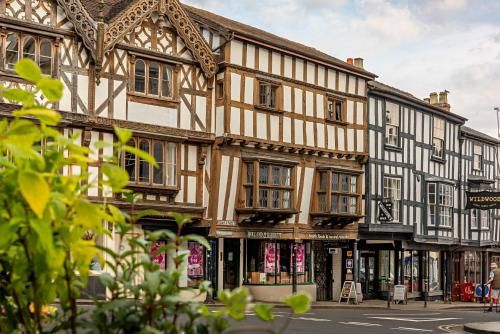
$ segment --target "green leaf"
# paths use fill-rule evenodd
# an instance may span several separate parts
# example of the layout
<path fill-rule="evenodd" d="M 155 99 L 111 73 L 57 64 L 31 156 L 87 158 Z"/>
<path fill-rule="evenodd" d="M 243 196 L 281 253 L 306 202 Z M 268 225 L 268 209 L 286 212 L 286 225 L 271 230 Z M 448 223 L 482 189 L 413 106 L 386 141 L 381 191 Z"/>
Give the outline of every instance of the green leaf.
<path fill-rule="evenodd" d="M 272 305 L 260 304 L 255 304 L 252 309 L 254 310 L 257 316 L 261 319 L 265 321 L 270 321 L 275 319 L 275 317 L 271 312 L 271 311 L 273 307 Z"/>
<path fill-rule="evenodd" d="M 129 130 L 127 129 L 123 129 L 118 127 L 114 127 L 115 134 L 116 134 L 121 144 L 127 144 L 132 137 L 133 133 Z"/>
<path fill-rule="evenodd" d="M 42 79 L 42 74 L 40 69 L 36 64 L 36 63 L 31 60 L 27 58 L 23 58 L 15 65 L 15 69 L 18 75 L 24 79 L 31 82 L 36 83 L 41 79 Z"/>
<path fill-rule="evenodd" d="M 249 291 L 245 288 L 241 287 L 233 290 L 232 292 L 228 290 L 224 290 L 219 293 L 219 299 L 227 308 L 229 316 L 236 320 L 241 320 L 246 317 L 246 313 L 245 313 L 247 305 L 250 300 Z"/>
<path fill-rule="evenodd" d="M 25 108 L 12 113 L 16 116 L 33 116 L 37 118 L 42 122 L 52 126 L 57 125 L 60 121 L 61 117 L 59 113 L 53 110 L 42 107 L 35 107 L 31 108 Z"/>
<path fill-rule="evenodd" d="M 182 236 L 181 239 L 183 241 L 195 241 L 207 248 L 209 251 L 211 247 L 209 243 L 206 238 L 203 237 L 198 235 L 192 234 L 187 234 L 189 235 Z"/>
<path fill-rule="evenodd" d="M 34 104 L 35 100 L 35 96 L 34 93 L 26 91 L 22 89 L 18 88 L 7 88 L 9 89 L 5 89 L 2 93 L 2 96 L 12 102 L 21 103 L 24 105 L 30 106 Z"/>
<path fill-rule="evenodd" d="M 49 224 L 43 220 L 39 219 L 33 219 L 30 225 L 37 234 L 40 242 L 40 244 L 45 251 L 52 252 L 53 246 L 53 241 L 52 232 L 51 228 Z"/>
<path fill-rule="evenodd" d="M 48 184 L 41 174 L 29 171 L 20 171 L 18 176 L 18 180 L 19 188 L 24 198 L 31 208 L 36 215 L 40 218 L 42 217 L 50 196 L 50 189 Z"/>
<path fill-rule="evenodd" d="M 146 161 L 151 164 L 155 167 L 159 167 L 158 166 L 153 156 L 152 156 L 148 153 L 130 146 L 123 146 L 123 150 L 124 150 L 137 156 L 141 159 Z"/>
<path fill-rule="evenodd" d="M 120 167 L 116 165 L 106 163 L 102 165 L 102 170 L 107 179 L 102 182 L 107 184 L 111 187 L 113 191 L 118 191 L 127 186 L 129 181 L 129 177 L 127 171 Z"/>
<path fill-rule="evenodd" d="M 57 102 L 61 99 L 63 95 L 63 91 L 64 87 L 61 81 L 55 79 L 44 77 L 38 81 L 36 85 L 38 89 L 40 89 L 45 97 L 46 97 L 48 101 L 53 102 Z"/>
<path fill-rule="evenodd" d="M 305 313 L 309 311 L 311 306 L 311 300 L 310 296 L 304 293 L 298 293 L 293 295 L 289 296 L 284 299 L 284 303 L 289 306 L 294 314 L 300 314 Z"/>

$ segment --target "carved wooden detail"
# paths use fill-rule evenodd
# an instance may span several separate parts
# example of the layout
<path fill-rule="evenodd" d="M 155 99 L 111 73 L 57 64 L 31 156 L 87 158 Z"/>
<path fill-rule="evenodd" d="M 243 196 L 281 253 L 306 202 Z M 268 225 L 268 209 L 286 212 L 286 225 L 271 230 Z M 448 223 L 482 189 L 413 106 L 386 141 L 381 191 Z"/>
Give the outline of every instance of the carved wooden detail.
<path fill-rule="evenodd" d="M 79 33 L 85 46 L 89 49 L 94 60 L 96 59 L 96 42 L 97 30 L 95 21 L 89 15 L 79 0 L 57 0 L 57 3 L 61 6 L 65 13 L 71 20 L 74 26 L 75 30 Z"/>

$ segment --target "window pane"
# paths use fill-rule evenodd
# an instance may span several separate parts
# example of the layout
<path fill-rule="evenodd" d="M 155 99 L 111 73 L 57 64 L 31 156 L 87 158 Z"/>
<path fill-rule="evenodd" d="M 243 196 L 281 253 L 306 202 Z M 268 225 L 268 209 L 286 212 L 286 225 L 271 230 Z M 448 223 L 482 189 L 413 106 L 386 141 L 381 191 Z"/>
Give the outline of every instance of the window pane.
<path fill-rule="evenodd" d="M 327 111 L 327 119 L 331 120 L 335 120 L 334 109 L 334 101 L 330 99 L 328 100 Z"/>
<path fill-rule="evenodd" d="M 274 208 L 280 208 L 280 191 L 278 190 L 272 190 L 271 193 L 271 207 Z"/>
<path fill-rule="evenodd" d="M 167 157 L 167 185 L 170 186 L 175 186 L 177 183 L 177 144 L 173 143 L 168 143 L 167 148 L 168 146 Z"/>
<path fill-rule="evenodd" d="M 283 206 L 281 206 L 285 209 L 287 209 L 291 208 L 291 191 L 282 191 L 283 197 Z"/>
<path fill-rule="evenodd" d="M 348 197 L 346 196 L 340 196 L 340 212 L 344 213 L 348 212 Z"/>
<path fill-rule="evenodd" d="M 270 89 L 270 95 L 269 106 L 273 108 L 277 107 L 276 106 L 276 96 L 277 88 L 275 86 L 271 86 Z"/>
<path fill-rule="evenodd" d="M 357 177 L 355 176 L 351 176 L 351 187 L 350 192 L 353 193 L 357 193 Z"/>
<path fill-rule="evenodd" d="M 253 183 L 254 173 L 254 164 L 252 163 L 248 163 L 247 165 L 246 163 L 247 173 L 247 177 L 246 182 L 249 183 Z"/>
<path fill-rule="evenodd" d="M 291 185 L 291 168 L 285 167 L 281 167 L 283 176 L 282 177 L 282 185 L 289 186 Z"/>
<path fill-rule="evenodd" d="M 153 168 L 153 183 L 163 185 L 164 183 L 164 147 L 163 143 L 156 141 L 154 143 L 154 148 L 153 155 L 158 165 L 158 168 Z"/>
<path fill-rule="evenodd" d="M 46 39 L 42 39 L 40 45 L 40 67 L 43 74 L 51 75 L 52 71 L 52 43 L 48 40 Z"/>
<path fill-rule="evenodd" d="M 136 180 L 135 168 L 136 166 L 136 156 L 133 154 L 129 152 L 125 152 L 124 162 L 125 166 L 125 168 L 129 176 L 129 180 L 134 183 Z M 135 142 L 136 141 L 132 140 L 127 145 L 135 148 Z"/>
<path fill-rule="evenodd" d="M 335 120 L 338 121 L 342 121 L 342 102 L 340 101 L 335 101 Z"/>
<path fill-rule="evenodd" d="M 248 207 L 253 207 L 253 187 L 246 187 L 245 190 L 245 206 Z"/>
<path fill-rule="evenodd" d="M 162 96 L 167 97 L 168 97 L 172 96 L 171 91 L 171 69 L 170 67 L 166 65 L 162 65 Z"/>
<path fill-rule="evenodd" d="M 28 58 L 34 61 L 36 61 L 35 55 L 36 51 L 36 46 L 35 39 L 32 37 L 28 37 L 24 39 L 23 52 L 23 58 Z"/>
<path fill-rule="evenodd" d="M 357 198 L 352 196 L 351 198 L 350 196 L 350 206 L 349 213 L 354 214 L 358 213 L 357 212 Z"/>
<path fill-rule="evenodd" d="M 268 90 L 269 86 L 265 84 L 260 84 L 259 87 L 259 104 L 262 105 L 267 105 L 267 100 Z"/>
<path fill-rule="evenodd" d="M 150 62 L 152 63 L 149 63 L 149 69 L 148 73 L 149 77 L 148 86 L 148 93 L 152 95 L 159 95 L 158 87 L 159 71 L 159 67 L 158 63 L 154 62 Z"/>
<path fill-rule="evenodd" d="M 272 184 L 275 185 L 280 185 L 280 167 L 274 166 L 272 166 Z"/>
<path fill-rule="evenodd" d="M 332 195 L 332 202 L 331 204 L 332 212 L 338 212 L 338 206 L 339 208 L 338 200 L 338 198 L 339 200 L 338 195 Z"/>
<path fill-rule="evenodd" d="M 7 36 L 6 43 L 6 68 L 9 69 L 14 69 L 15 65 L 18 61 L 19 49 L 19 43 L 17 34 L 11 33 L 10 32 Z"/>
<path fill-rule="evenodd" d="M 145 93 L 145 65 L 144 61 L 140 60 L 137 60 L 135 64 L 135 90 L 136 92 Z"/>
<path fill-rule="evenodd" d="M 323 212 L 326 211 L 326 195 L 327 194 L 322 193 L 318 194 L 318 207 L 319 211 Z"/>
<path fill-rule="evenodd" d="M 139 182 L 149 182 L 149 163 L 145 160 L 141 158 L 139 158 L 139 179 L 138 177 Z M 141 140 L 140 142 L 139 149 L 148 153 L 150 153 L 149 146 L 149 141 L 145 140 Z"/>
<path fill-rule="evenodd" d="M 349 179 L 347 175 L 341 175 L 341 186 L 342 192 L 348 192 L 349 190 L 348 181 Z"/>
<path fill-rule="evenodd" d="M 268 179 L 269 175 L 268 174 L 269 167 L 270 166 L 261 164 L 260 166 L 259 175 L 259 183 L 262 184 L 268 184 Z"/>
<path fill-rule="evenodd" d="M 267 208 L 268 206 L 268 190 L 264 189 L 260 189 L 259 192 L 259 207 L 263 208 Z"/>
<path fill-rule="evenodd" d="M 339 186 L 338 184 L 339 180 L 338 179 L 339 175 L 335 173 L 333 173 L 332 176 L 332 191 L 337 191 L 339 190 Z"/>
<path fill-rule="evenodd" d="M 321 172 L 319 175 L 319 190 L 322 191 L 326 191 L 327 187 L 327 174 L 325 172 Z"/>

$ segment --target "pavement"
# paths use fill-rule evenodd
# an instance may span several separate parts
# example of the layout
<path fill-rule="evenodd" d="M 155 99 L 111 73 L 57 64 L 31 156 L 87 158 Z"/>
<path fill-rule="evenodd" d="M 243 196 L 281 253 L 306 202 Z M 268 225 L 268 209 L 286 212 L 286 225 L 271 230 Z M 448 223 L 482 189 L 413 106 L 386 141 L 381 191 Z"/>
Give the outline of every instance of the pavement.
<path fill-rule="evenodd" d="M 484 334 L 491 334 L 500 333 L 500 321 L 496 322 L 480 323 L 471 323 L 464 325 L 464 330 L 469 333 Z"/>

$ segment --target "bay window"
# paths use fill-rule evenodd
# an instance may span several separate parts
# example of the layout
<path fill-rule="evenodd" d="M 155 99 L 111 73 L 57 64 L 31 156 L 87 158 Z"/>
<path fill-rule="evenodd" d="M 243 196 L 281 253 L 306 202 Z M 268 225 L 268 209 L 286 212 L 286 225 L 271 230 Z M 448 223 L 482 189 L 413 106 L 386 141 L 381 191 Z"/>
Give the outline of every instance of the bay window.
<path fill-rule="evenodd" d="M 133 184 L 166 187 L 175 187 L 177 184 L 177 171 L 178 162 L 177 156 L 178 144 L 170 142 L 143 138 L 132 138 L 128 145 L 140 150 L 144 151 L 154 157 L 158 165 L 157 169 L 147 161 L 129 152 L 123 153 L 122 163 L 129 175 L 129 182 Z"/>
<path fill-rule="evenodd" d="M 340 172 L 328 170 L 323 170 L 318 173 L 317 184 L 317 198 L 318 198 L 316 210 L 319 212 L 324 213 L 328 212 L 334 214 L 350 214 L 354 215 L 359 214 L 359 207 L 358 209 L 361 194 L 359 193 L 358 176 Z"/>
<path fill-rule="evenodd" d="M 14 72 L 16 63 L 23 58 L 31 59 L 34 62 L 40 67 L 42 73 L 48 75 L 53 75 L 54 44 L 52 40 L 42 36 L 38 36 L 15 32 L 8 32 L 5 38 L 4 60 L 3 69 Z"/>
<path fill-rule="evenodd" d="M 294 190 L 292 186 L 292 173 L 293 169 L 291 166 L 279 165 L 272 163 L 252 161 L 244 164 L 245 171 L 243 183 L 244 189 L 244 204 L 246 208 L 277 209 L 293 209 L 292 195 Z"/>

